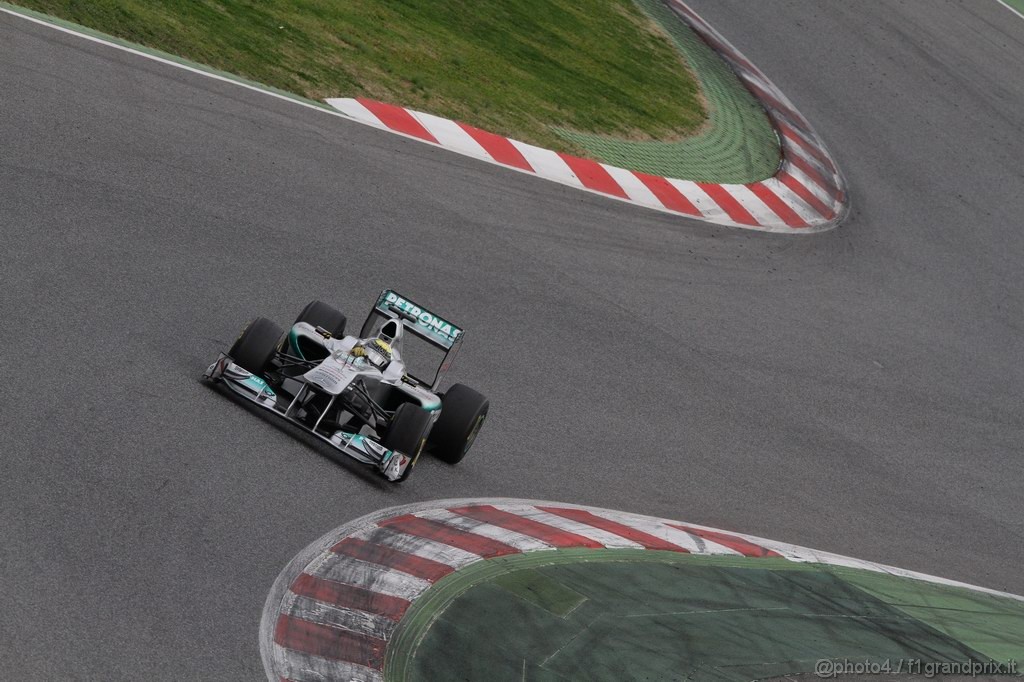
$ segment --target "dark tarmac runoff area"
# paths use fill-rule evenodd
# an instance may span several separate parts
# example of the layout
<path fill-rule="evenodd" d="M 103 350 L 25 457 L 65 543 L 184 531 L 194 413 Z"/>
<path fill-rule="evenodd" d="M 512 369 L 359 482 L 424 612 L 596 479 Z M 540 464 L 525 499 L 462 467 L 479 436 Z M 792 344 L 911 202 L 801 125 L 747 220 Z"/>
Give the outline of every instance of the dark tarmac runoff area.
<path fill-rule="evenodd" d="M 694 0 L 693 6 L 782 89 L 823 137 L 849 181 L 853 211 L 841 227 L 817 236 L 782 237 L 704 224 L 631 206 L 503 169 L 2 14 L 0 18 L 0 366 L 5 368 L 0 410 L 4 467 L 0 487 L 0 677 L 7 679 L 260 679 L 257 628 L 266 593 L 285 563 L 312 540 L 350 519 L 387 506 L 441 498 L 487 496 L 556 500 L 655 515 L 766 537 L 1024 594 L 1024 304 L 1024 171 L 1024 22 L 996 2 L 757 2 Z M 428 458 L 398 487 L 279 428 L 198 381 L 203 371 L 256 314 L 288 325 L 310 299 L 324 299 L 359 321 L 385 286 L 396 289 L 468 330 L 451 377 L 489 395 L 491 414 L 470 456 L 455 468 Z"/>

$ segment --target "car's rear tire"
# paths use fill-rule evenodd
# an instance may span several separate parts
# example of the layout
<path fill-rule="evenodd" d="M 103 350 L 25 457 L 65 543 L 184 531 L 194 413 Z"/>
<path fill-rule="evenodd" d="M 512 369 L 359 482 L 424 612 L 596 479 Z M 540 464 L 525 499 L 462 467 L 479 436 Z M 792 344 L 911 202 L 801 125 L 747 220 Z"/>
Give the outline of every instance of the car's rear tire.
<path fill-rule="evenodd" d="M 398 407 L 386 432 L 381 440 L 382 445 L 391 450 L 395 450 L 404 454 L 412 460 L 401 479 L 405 480 L 411 472 L 427 440 L 431 423 L 431 413 L 412 403 L 403 403 Z"/>
<path fill-rule="evenodd" d="M 489 410 L 489 401 L 480 393 L 462 384 L 454 384 L 442 397 L 441 415 L 430 433 L 430 447 L 433 453 L 442 460 L 450 464 L 458 463 L 465 457 L 476 438 Z"/>
<path fill-rule="evenodd" d="M 314 300 L 305 307 L 296 319 L 296 323 L 305 322 L 315 327 L 320 327 L 328 331 L 336 338 L 343 338 L 346 324 L 346 316 L 331 306 L 319 300 Z"/>
<path fill-rule="evenodd" d="M 257 317 L 246 326 L 234 343 L 228 353 L 235 363 L 251 373 L 258 375 L 264 374 L 280 345 L 284 336 L 283 330 L 275 323 L 267 318 Z"/>

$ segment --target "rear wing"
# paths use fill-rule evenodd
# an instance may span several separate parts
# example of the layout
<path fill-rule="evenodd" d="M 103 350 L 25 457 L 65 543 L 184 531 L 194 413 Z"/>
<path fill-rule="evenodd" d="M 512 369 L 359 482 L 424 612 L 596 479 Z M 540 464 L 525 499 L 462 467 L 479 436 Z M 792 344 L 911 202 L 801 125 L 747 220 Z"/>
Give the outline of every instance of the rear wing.
<path fill-rule="evenodd" d="M 444 357 L 431 371 L 434 377 L 428 381 L 425 373 L 423 377 L 414 374 L 412 368 L 406 367 L 410 375 L 419 383 L 429 385 L 435 392 L 441 380 L 450 367 L 460 345 L 464 330 L 394 291 L 389 289 L 383 289 L 362 327 L 360 337 L 365 338 L 375 333 L 387 319 L 399 319 L 405 330 L 424 340 L 431 346 L 444 352 Z"/>

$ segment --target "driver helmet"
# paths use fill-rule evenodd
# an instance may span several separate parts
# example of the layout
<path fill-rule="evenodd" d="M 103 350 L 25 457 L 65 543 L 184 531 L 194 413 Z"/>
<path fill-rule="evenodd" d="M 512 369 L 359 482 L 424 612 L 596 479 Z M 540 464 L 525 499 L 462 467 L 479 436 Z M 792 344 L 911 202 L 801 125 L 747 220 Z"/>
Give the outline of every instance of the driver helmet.
<path fill-rule="evenodd" d="M 363 346 L 364 355 L 369 363 L 379 370 L 382 370 L 391 362 L 393 354 L 391 345 L 378 338 L 366 342 Z"/>

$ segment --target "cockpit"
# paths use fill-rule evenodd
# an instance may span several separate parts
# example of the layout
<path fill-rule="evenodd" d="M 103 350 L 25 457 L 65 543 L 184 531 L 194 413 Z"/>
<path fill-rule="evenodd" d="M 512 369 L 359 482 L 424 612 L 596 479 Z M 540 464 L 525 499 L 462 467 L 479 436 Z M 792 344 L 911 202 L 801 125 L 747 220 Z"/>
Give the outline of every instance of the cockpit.
<path fill-rule="evenodd" d="M 353 350 L 353 354 L 364 357 L 369 364 L 382 372 L 386 369 L 391 362 L 396 360 L 401 361 L 399 348 L 401 344 L 403 328 L 401 323 L 396 320 L 389 320 L 383 324 L 376 337 L 361 340 Z"/>

